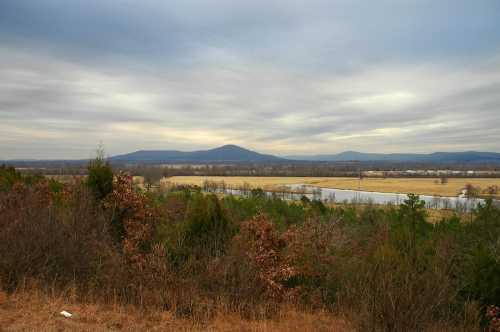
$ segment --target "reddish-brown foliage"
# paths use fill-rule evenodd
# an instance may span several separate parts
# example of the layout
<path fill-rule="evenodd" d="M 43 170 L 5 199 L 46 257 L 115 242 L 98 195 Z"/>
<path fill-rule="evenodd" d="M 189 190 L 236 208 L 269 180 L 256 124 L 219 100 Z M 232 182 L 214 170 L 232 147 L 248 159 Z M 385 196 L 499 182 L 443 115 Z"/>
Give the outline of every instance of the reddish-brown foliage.
<path fill-rule="evenodd" d="M 259 215 L 241 225 L 241 233 L 234 240 L 241 243 L 246 248 L 246 255 L 253 266 L 258 272 L 258 276 L 260 280 L 265 286 L 267 295 L 269 298 L 277 300 L 282 299 L 286 296 L 289 289 L 285 285 L 286 281 L 296 275 L 295 269 L 287 263 L 283 251 L 287 243 L 274 228 L 273 224 L 264 216 Z"/>
<path fill-rule="evenodd" d="M 105 206 L 112 210 L 115 218 L 119 218 L 118 222 L 122 225 L 124 232 L 122 241 L 123 251 L 126 256 L 133 266 L 137 267 L 140 270 L 144 270 L 146 265 L 146 256 L 150 251 L 153 234 L 154 216 L 153 209 L 147 203 L 145 196 L 135 190 L 133 184 L 132 177 L 124 173 L 121 173 L 116 176 L 113 186 L 113 190 L 106 199 Z"/>
<path fill-rule="evenodd" d="M 500 330 L 500 308 L 495 306 L 489 306 L 487 309 L 486 313 L 486 317 L 489 321 L 489 325 L 488 327 L 490 332 L 499 332 Z"/>

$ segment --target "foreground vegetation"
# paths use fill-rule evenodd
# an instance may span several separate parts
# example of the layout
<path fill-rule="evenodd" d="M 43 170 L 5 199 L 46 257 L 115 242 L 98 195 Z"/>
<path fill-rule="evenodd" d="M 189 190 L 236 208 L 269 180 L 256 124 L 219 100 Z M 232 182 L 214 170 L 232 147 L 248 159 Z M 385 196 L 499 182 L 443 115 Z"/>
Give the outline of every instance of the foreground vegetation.
<path fill-rule="evenodd" d="M 365 177 L 360 179 L 353 177 L 238 177 L 216 176 L 175 176 L 163 180 L 172 183 L 202 186 L 204 181 L 212 181 L 219 182 L 223 181 L 227 184 L 240 186 L 247 184 L 253 187 L 270 188 L 293 184 L 307 184 L 327 188 L 345 189 L 378 192 L 401 193 L 413 193 L 421 195 L 443 196 L 450 197 L 457 196 L 462 193 L 463 189 L 470 186 L 476 189 L 476 196 L 488 195 L 494 197 L 500 197 L 500 179 L 496 178 L 449 178 L 444 179 L 436 178 L 375 178 Z"/>
<path fill-rule="evenodd" d="M 226 331 L 266 331 L 287 332 L 294 331 L 298 332 L 311 331 L 345 332 L 352 331 L 351 327 L 343 320 L 333 316 L 329 313 L 324 311 L 309 312 L 299 311 L 292 308 L 284 308 L 276 315 L 268 319 L 261 319 L 255 320 L 245 319 L 236 313 L 218 311 L 212 319 L 203 321 L 195 320 L 189 318 L 177 317 L 170 311 L 153 308 L 149 309 L 131 305 L 96 303 L 82 303 L 65 294 L 56 296 L 42 293 L 35 289 L 24 289 L 8 296 L 0 297 L 0 326 L 3 331 L 35 331 L 39 332 L 58 331 L 90 331 L 94 332 L 115 330 L 132 332 L 143 331 L 174 331 L 178 332 Z M 68 319 L 58 314 L 63 308 L 73 314 L 72 318 Z"/>
<path fill-rule="evenodd" d="M 500 280 L 500 210 L 487 201 L 466 221 L 453 214 L 434 224 L 429 223 L 422 202 L 414 194 L 401 206 L 380 208 L 369 205 L 328 207 L 317 201 L 286 202 L 274 197 L 266 197 L 261 190 L 251 190 L 247 197 L 218 197 L 212 194 L 204 194 L 195 186 L 176 187 L 164 192 L 144 191 L 134 186 L 131 177 L 123 173 L 113 174 L 104 160 L 99 158 L 90 165 L 88 178 L 64 184 L 38 177 L 24 177 L 11 168 L 0 167 L 0 287 L 6 295 L 0 311 L 22 298 L 25 292 L 40 292 L 48 298 L 62 298 L 61 303 L 70 304 L 81 315 L 94 316 L 84 309 L 91 304 L 103 309 L 108 306 L 153 312 L 153 316 L 163 312 L 168 318 L 155 318 L 148 328 L 164 324 L 166 319 L 188 319 L 190 324 L 216 324 L 221 315 L 245 320 L 257 329 L 267 329 L 260 322 L 272 324 L 290 312 L 323 317 L 324 313 L 334 321 L 349 322 L 342 327 L 362 331 L 469 331 L 488 329 L 499 332 Z"/>

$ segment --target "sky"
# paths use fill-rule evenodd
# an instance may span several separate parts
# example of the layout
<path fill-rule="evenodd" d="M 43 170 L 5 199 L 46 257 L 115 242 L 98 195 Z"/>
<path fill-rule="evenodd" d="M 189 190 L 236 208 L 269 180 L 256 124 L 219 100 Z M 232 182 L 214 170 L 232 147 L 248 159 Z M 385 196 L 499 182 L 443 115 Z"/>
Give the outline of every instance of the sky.
<path fill-rule="evenodd" d="M 101 141 L 108 155 L 144 150 L 192 150 L 213 148 L 225 144 L 235 144 L 261 152 L 283 155 L 338 153 L 347 150 L 370 152 L 500 151 L 500 0 L 423 0 L 413 1 L 397 0 L 258 0 L 246 1 L 224 0 L 80 0 L 0 0 L 0 159 L 72 159 L 91 157 Z"/>

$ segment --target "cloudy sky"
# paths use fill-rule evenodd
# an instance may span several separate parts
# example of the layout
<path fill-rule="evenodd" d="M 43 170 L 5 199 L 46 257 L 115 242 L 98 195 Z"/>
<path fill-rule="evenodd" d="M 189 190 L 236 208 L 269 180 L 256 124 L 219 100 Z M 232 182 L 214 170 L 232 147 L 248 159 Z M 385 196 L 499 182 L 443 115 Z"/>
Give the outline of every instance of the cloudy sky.
<path fill-rule="evenodd" d="M 422 152 L 476 150 L 500 152 L 500 0 L 463 1 L 459 0 L 372 1 L 360 0 L 257 0 L 247 1 L 225 0 L 80 0 L 0 0 L 0 159 L 23 158 L 89 158 L 101 140 L 110 155 L 142 149 L 203 149 L 225 144 L 236 144 L 260 151 L 279 155 L 329 153 L 351 150 L 370 152 Z"/>

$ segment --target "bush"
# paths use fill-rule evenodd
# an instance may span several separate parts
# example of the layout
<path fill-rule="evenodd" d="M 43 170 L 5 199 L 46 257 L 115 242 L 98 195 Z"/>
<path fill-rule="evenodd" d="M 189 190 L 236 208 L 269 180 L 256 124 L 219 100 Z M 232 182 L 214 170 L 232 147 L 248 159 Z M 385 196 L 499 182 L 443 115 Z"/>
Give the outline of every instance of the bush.
<path fill-rule="evenodd" d="M 427 255 L 424 250 L 417 250 L 417 265 L 414 261 L 415 257 L 408 256 L 384 241 L 375 245 L 365 256 L 348 259 L 343 266 L 344 270 L 340 282 L 340 304 L 353 311 L 352 319 L 358 326 L 360 330 L 401 331 L 412 331 L 421 330 L 437 319 L 448 319 L 452 313 L 448 310 L 455 300 L 455 294 L 452 280 L 446 270 L 447 264 L 437 255 Z"/>
<path fill-rule="evenodd" d="M 14 184 L 18 183 L 22 183 L 28 185 L 32 185 L 45 179 L 39 175 L 30 175 L 32 174 L 24 175 L 22 174 L 13 167 L 9 167 L 5 165 L 0 165 L 0 191 L 7 191 L 11 189 Z"/>
<path fill-rule="evenodd" d="M 10 290 L 14 289 L 20 282 L 26 279 L 35 278 L 47 285 L 54 283 L 64 286 L 72 282 L 85 283 L 89 280 L 93 280 L 99 275 L 110 249 L 107 239 L 108 238 L 104 213 L 93 205 L 93 201 L 86 188 L 78 186 L 73 187 L 71 191 L 65 193 L 64 202 L 56 202 L 54 194 L 50 190 L 48 182 L 42 182 L 34 186 L 27 186 L 23 184 L 16 184 L 8 193 L 0 193 L 0 270 L 0 275 L 3 286 Z"/>
<path fill-rule="evenodd" d="M 189 260 L 200 260 L 211 257 L 216 257 L 224 255 L 226 249 L 229 241 L 236 230 L 234 226 L 227 217 L 219 199 L 214 194 L 204 195 L 200 193 L 194 193 L 188 196 L 180 197 L 171 196 L 167 199 L 172 205 L 176 202 L 177 207 L 182 210 L 176 212 L 171 210 L 167 212 L 167 217 L 160 222 L 157 227 L 156 239 L 166 247 L 172 263 L 176 265 L 182 264 Z"/>

